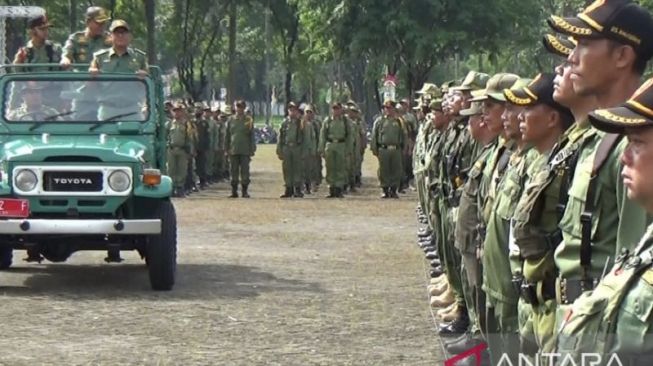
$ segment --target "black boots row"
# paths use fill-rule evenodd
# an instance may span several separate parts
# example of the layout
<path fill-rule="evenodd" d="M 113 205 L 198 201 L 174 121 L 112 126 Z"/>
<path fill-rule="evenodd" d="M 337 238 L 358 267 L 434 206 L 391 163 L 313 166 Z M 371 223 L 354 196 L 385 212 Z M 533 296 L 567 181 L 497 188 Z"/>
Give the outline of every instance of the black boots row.
<path fill-rule="evenodd" d="M 302 198 L 305 196 L 302 192 L 302 188 L 301 186 L 298 186 L 294 187 L 286 187 L 285 190 L 284 194 L 281 195 L 280 198 L 289 198 L 293 197 L 298 198 Z"/>
<path fill-rule="evenodd" d="M 326 198 L 344 198 L 344 192 L 343 188 L 335 187 L 329 187 L 329 195 L 326 196 Z"/>
<path fill-rule="evenodd" d="M 232 194 L 228 197 L 233 198 L 238 198 L 238 184 L 232 184 Z M 242 197 L 245 198 L 250 198 L 250 196 L 248 193 L 248 184 L 243 184 L 242 187 Z"/>
<path fill-rule="evenodd" d="M 393 187 L 383 187 L 383 195 L 380 197 L 384 199 L 391 198 L 399 198 L 397 191 L 398 190 L 396 186 L 391 186 Z"/>

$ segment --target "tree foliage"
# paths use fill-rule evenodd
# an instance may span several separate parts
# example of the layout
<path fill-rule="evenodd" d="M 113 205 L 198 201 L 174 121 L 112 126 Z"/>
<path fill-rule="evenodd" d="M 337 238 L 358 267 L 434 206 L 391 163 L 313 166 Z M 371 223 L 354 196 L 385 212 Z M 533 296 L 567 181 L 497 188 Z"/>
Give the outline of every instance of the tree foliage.
<path fill-rule="evenodd" d="M 151 61 L 156 61 L 171 76 L 173 93 L 177 96 L 203 100 L 219 96 L 220 89 L 230 87 L 230 99 L 239 98 L 262 102 L 270 95 L 281 103 L 291 100 L 313 102 L 323 106 L 327 101 L 354 98 L 370 115 L 376 111 L 380 102 L 379 84 L 386 73 L 398 76 L 400 94 L 409 96 L 426 81 L 441 82 L 462 77 L 468 70 L 475 69 L 491 73 L 509 71 L 528 76 L 551 69 L 556 61 L 542 50 L 541 36 L 549 31 L 544 19 L 551 14 L 574 15 L 591 1 L 585 0 L 234 0 L 3 0 L 1 5 L 36 5 L 45 7 L 51 20 L 56 26 L 50 33 L 54 40 L 63 42 L 72 29 L 83 29 L 85 8 L 91 5 L 100 5 L 110 10 L 114 18 L 123 18 L 132 25 L 136 47 L 149 51 Z M 12 54 L 25 40 L 25 20 L 10 20 L 8 24 L 8 51 Z M 653 10 L 653 0 L 641 0 L 641 4 Z"/>

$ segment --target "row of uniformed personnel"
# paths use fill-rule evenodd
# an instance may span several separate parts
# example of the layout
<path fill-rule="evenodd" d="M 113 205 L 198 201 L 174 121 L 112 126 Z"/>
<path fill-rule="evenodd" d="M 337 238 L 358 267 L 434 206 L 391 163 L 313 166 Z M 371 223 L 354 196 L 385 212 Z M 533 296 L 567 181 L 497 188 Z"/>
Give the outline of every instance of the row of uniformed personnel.
<path fill-rule="evenodd" d="M 432 260 L 431 303 L 443 323 L 439 329 L 442 336 L 460 335 L 445 344 L 450 353 L 459 354 L 486 343 L 489 347 L 482 354 L 483 364 L 516 364 L 525 356 L 540 365 L 581 364 L 588 356 L 602 364 L 649 365 L 653 363 L 653 204 L 653 79 L 640 86 L 642 74 L 653 53 L 653 19 L 648 11 L 630 0 L 597 0 L 574 18 L 550 17 L 548 23 L 558 35 L 546 35 L 543 42 L 549 51 L 566 59 L 554 70 L 526 79 L 506 72 L 491 76 L 471 71 L 461 83 L 442 86 L 444 94 L 440 100 L 440 88 L 426 86 L 423 91 L 432 94 L 432 101 L 419 113 L 421 122 L 415 150 L 414 170 L 418 189 L 420 221 L 428 226 L 420 232 L 420 244 Z M 477 364 L 470 357 L 456 364 Z"/>
<path fill-rule="evenodd" d="M 253 119 L 246 111 L 246 104 L 243 100 L 235 102 L 236 110 L 234 114 L 229 106 L 225 106 L 219 111 L 201 103 L 189 106 L 179 103 L 169 103 L 167 107 L 170 115 L 168 129 L 168 174 L 173 179 L 175 197 L 184 197 L 188 194 L 206 188 L 210 185 L 231 177 L 231 198 L 237 198 L 240 184 L 242 198 L 249 198 L 250 170 L 250 162 L 256 151 L 256 145 Z"/>
<path fill-rule="evenodd" d="M 342 198 L 347 191 L 355 192 L 361 184 L 363 155 L 366 147 L 366 130 L 364 121 L 360 110 L 355 102 L 351 101 L 345 104 L 333 103 L 329 115 L 321 122 L 312 105 L 307 105 L 300 109 L 294 102 L 288 103 L 288 114 L 280 128 L 276 152 L 282 163 L 285 190 L 280 198 L 303 197 L 305 192 L 311 194 L 311 187 L 317 188 L 322 182 L 322 158 L 326 169 L 326 180 L 329 187 L 327 198 Z"/>

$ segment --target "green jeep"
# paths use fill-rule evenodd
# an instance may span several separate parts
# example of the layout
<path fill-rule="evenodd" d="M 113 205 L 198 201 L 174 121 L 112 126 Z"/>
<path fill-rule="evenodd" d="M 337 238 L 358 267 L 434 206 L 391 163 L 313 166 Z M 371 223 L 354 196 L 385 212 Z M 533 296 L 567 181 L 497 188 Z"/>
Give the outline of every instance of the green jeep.
<path fill-rule="evenodd" d="M 0 86 L 3 98 L 0 125 L 0 268 L 7 268 L 12 264 L 12 250 L 27 250 L 27 262 L 41 262 L 44 258 L 52 262 L 63 262 L 74 252 L 82 250 L 107 250 L 106 262 L 121 262 L 120 250 L 136 250 L 148 265 L 151 287 L 155 290 L 170 290 L 174 284 L 176 268 L 176 215 L 171 199 L 172 181 L 165 173 L 166 132 L 163 91 L 160 69 L 152 66 L 149 76 L 144 78 L 129 74 L 102 74 L 94 76 L 84 72 L 47 71 L 10 73 L 0 76 Z"/>

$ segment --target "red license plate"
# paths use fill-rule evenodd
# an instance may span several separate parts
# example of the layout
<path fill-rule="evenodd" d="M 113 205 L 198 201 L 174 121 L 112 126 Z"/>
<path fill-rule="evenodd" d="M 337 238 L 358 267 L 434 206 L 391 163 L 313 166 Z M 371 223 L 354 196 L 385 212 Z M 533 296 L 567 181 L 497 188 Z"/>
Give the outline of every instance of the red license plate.
<path fill-rule="evenodd" d="M 29 201 L 25 199 L 0 199 L 0 217 L 13 217 L 24 218 L 28 217 L 30 212 L 29 207 Z"/>

